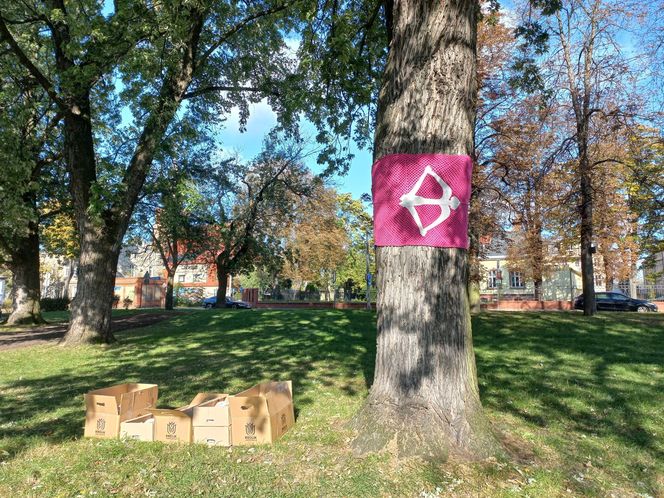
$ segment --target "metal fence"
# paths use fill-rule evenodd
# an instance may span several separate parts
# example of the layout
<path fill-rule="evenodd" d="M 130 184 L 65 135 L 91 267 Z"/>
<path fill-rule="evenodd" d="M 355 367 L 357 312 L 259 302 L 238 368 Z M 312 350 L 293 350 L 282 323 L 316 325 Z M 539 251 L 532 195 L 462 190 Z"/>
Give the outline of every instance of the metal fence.
<path fill-rule="evenodd" d="M 631 285 L 628 283 L 621 283 L 616 287 L 626 295 L 635 299 L 652 300 L 664 301 L 664 285 L 646 284 L 641 284 Z"/>
<path fill-rule="evenodd" d="M 348 292 L 341 288 L 334 290 L 308 290 L 286 289 L 269 289 L 259 293 L 259 302 L 334 302 L 366 302 L 366 291 L 363 289 L 351 292 Z M 376 287 L 370 287 L 370 294 L 371 301 L 375 303 L 377 291 Z"/>

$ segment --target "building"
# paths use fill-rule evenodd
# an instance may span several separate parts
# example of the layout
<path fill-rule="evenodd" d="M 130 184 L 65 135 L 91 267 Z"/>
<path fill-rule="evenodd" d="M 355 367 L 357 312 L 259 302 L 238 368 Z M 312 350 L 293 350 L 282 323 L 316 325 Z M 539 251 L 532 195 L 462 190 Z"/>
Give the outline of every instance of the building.
<path fill-rule="evenodd" d="M 507 249 L 508 241 L 482 238 L 484 257 L 480 261 L 480 294 L 483 301 L 488 302 L 502 300 L 535 300 L 535 293 L 534 282 L 526 278 L 523 272 L 509 268 Z M 542 301 L 567 301 L 571 300 L 582 292 L 582 285 L 580 255 L 577 247 L 575 251 L 565 254 L 561 254 L 554 243 L 547 243 L 546 248 L 548 256 L 557 261 L 553 269 L 543 274 L 542 291 Z M 626 294 L 636 297 L 638 287 L 634 279 L 618 283 L 606 282 L 601 268 L 603 268 L 601 256 L 594 256 L 595 279 L 595 291 L 620 290 Z"/>

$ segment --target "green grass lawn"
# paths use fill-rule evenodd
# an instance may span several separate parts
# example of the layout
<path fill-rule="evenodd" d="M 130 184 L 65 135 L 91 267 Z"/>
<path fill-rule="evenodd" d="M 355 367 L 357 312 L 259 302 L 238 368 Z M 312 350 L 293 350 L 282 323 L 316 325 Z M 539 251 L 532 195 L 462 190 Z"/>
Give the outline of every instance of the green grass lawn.
<path fill-rule="evenodd" d="M 0 352 L 0 496 L 247 496 L 548 496 L 664 496 L 664 314 L 605 314 L 589 320 L 576 313 L 486 313 L 474 318 L 474 334 L 482 401 L 495 430 L 511 457 L 472 464 L 453 462 L 440 466 L 411 461 L 397 461 L 385 454 L 356 459 L 347 448 L 352 434 L 345 426 L 365 398 L 372 376 L 375 347 L 375 315 L 363 311 L 265 310 L 200 310 L 154 326 L 118 333 L 119 344 L 69 349 L 46 346 Z M 266 379 L 293 379 L 297 423 L 284 438 L 270 447 L 224 449 L 199 446 L 83 439 L 83 394 L 90 389 L 128 381 L 154 382 L 160 385 L 160 406 L 177 406 L 187 403 L 199 391 L 223 391 L 232 393 Z"/>

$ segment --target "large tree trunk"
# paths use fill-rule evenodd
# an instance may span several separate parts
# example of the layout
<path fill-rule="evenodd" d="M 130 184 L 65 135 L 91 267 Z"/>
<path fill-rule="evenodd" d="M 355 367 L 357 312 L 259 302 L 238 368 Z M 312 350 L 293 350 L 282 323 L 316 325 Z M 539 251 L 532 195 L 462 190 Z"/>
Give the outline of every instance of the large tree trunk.
<path fill-rule="evenodd" d="M 115 340 L 111 330 L 111 315 L 117 266 L 121 246 L 117 241 L 110 239 L 100 228 L 87 227 L 80 232 L 85 235 L 81 238 L 81 253 L 79 258 L 77 290 L 70 307 L 71 312 L 69 328 L 60 344 L 67 345 L 101 342 L 109 343 Z"/>
<path fill-rule="evenodd" d="M 30 223 L 30 234 L 20 240 L 16 250 L 11 256 L 11 267 L 13 283 L 13 294 L 12 311 L 6 323 L 10 325 L 27 324 L 39 324 L 44 323 L 40 308 L 40 299 L 41 293 L 40 282 L 39 238 L 36 224 Z"/>
<path fill-rule="evenodd" d="M 404 457 L 417 456 L 440 461 L 451 455 L 470 459 L 486 457 L 500 451 L 480 404 L 472 340 L 467 286 L 468 270 L 467 251 L 461 248 L 407 247 L 379 247 L 377 252 L 378 314 L 377 354 L 374 381 L 364 406 L 353 422 L 359 433 L 353 444 L 357 452 L 376 451 L 387 448 Z M 476 26 L 479 6 L 477 1 L 465 0 L 454 1 L 393 0 L 390 50 L 379 101 L 374 153 L 374 161 L 393 153 L 439 153 L 471 155 L 473 144 L 474 103 L 476 92 Z"/>

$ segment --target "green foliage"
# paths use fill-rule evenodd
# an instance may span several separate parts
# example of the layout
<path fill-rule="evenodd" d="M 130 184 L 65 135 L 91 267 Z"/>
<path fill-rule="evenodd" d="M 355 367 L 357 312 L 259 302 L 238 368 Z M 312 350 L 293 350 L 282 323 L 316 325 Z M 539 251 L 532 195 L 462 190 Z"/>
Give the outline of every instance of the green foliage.
<path fill-rule="evenodd" d="M 11 261 L 11 252 L 17 248 L 19 239 L 27 236 L 39 219 L 37 208 L 37 196 L 44 190 L 39 183 L 42 166 L 40 162 L 48 151 L 44 142 L 51 137 L 41 137 L 49 118 L 48 107 L 39 102 L 42 97 L 41 92 L 30 83 L 21 67 L 4 57 L 0 57 L 0 162 L 2 169 L 0 176 L 0 204 L 2 211 L 0 218 L 0 263 L 4 260 Z M 41 115 L 46 111 L 46 116 Z"/>
<path fill-rule="evenodd" d="M 70 302 L 68 298 L 42 298 L 40 301 L 40 306 L 42 311 L 46 312 L 59 311 L 64 311 L 68 310 Z"/>
<path fill-rule="evenodd" d="M 204 297 L 204 291 L 200 288 L 184 287 L 180 284 L 175 284 L 174 289 L 174 302 L 175 306 L 196 307 L 200 307 Z"/>
<path fill-rule="evenodd" d="M 366 266 L 367 238 L 369 253 L 369 271 L 375 275 L 375 254 L 373 238 L 373 220 L 362 200 L 355 199 L 349 194 L 341 194 L 338 196 L 339 210 L 338 215 L 343 222 L 350 242 L 347 249 L 345 261 L 337 273 L 337 288 L 344 288 L 346 293 L 366 293 Z"/>
<path fill-rule="evenodd" d="M 249 164 L 234 160 L 226 160 L 212 163 L 198 180 L 197 186 L 202 196 L 208 200 L 206 211 L 205 248 L 210 260 L 229 273 L 245 273 L 257 268 L 267 269 L 272 275 L 281 266 L 284 249 L 283 242 L 285 231 L 298 215 L 293 208 L 299 199 L 307 195 L 319 181 L 302 163 L 302 153 L 301 144 L 282 140 L 274 134 L 267 139 L 263 151 Z"/>
<path fill-rule="evenodd" d="M 645 259 L 644 266 L 652 266 L 655 254 L 664 251 L 664 142 L 659 132 L 653 129 L 639 128 L 629 144 L 630 158 L 628 165 L 629 169 L 629 178 L 627 184 L 629 206 L 637 218 L 639 246 Z"/>

